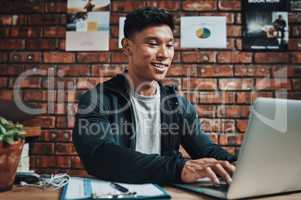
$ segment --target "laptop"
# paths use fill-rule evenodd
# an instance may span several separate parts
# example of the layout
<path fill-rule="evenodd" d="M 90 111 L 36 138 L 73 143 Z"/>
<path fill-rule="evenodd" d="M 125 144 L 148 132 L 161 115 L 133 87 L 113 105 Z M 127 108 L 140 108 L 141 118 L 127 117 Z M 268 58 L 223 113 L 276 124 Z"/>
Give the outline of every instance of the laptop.
<path fill-rule="evenodd" d="M 248 127 L 238 156 L 238 160 L 236 164 L 236 170 L 232 177 L 232 183 L 229 185 L 223 184 L 217 187 L 206 181 L 202 181 L 191 184 L 174 184 L 174 186 L 180 188 L 224 199 L 235 199 L 268 195 L 297 191 L 301 191 L 301 101 L 295 100 L 280 99 L 262 98 L 258 98 L 251 108 L 249 119 Z"/>

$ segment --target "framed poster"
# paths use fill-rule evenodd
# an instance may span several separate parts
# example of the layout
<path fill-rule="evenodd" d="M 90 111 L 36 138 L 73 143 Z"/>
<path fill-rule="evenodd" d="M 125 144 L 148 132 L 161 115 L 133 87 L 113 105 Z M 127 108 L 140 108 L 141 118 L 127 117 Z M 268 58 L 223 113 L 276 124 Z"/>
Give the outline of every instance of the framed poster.
<path fill-rule="evenodd" d="M 301 11 L 301 0 L 292 0 L 290 1 L 291 5 L 291 10 L 294 11 Z"/>
<path fill-rule="evenodd" d="M 274 51 L 282 51 L 287 50 L 288 44 L 289 32 L 288 23 L 288 19 L 289 1 L 285 0 L 242 0 L 242 7 L 243 11 L 242 15 L 243 29 L 243 50 Z"/>
<path fill-rule="evenodd" d="M 119 20 L 119 36 L 118 47 L 121 48 L 122 48 L 122 46 L 121 42 L 124 37 L 124 25 L 126 17 L 120 17 Z"/>
<path fill-rule="evenodd" d="M 67 7 L 67 20 L 66 43 L 66 51 L 90 51 L 105 50 L 109 50 L 109 31 L 110 11 L 109 13 L 110 5 L 110 0 L 68 0 Z"/>
<path fill-rule="evenodd" d="M 205 16 L 207 17 L 199 16 L 187 17 L 181 17 L 181 48 L 226 48 L 227 44 L 226 17 L 222 16 Z"/>

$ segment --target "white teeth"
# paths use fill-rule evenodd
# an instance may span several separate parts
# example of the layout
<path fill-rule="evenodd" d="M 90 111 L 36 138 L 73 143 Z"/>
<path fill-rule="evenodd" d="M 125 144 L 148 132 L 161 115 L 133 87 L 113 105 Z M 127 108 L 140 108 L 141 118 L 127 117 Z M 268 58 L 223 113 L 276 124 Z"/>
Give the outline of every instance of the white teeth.
<path fill-rule="evenodd" d="M 160 68 L 165 68 L 166 66 L 162 64 L 153 64 L 155 67 Z"/>

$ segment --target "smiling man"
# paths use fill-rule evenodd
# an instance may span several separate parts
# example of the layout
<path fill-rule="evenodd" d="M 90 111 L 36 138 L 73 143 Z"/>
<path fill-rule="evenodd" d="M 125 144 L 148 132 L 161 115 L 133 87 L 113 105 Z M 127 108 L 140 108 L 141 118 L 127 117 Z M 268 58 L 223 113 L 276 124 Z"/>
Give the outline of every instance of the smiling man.
<path fill-rule="evenodd" d="M 73 142 L 84 166 L 89 174 L 104 180 L 133 183 L 141 183 L 150 182 L 154 183 L 193 182 L 200 178 L 209 177 L 213 183 L 218 184 L 221 178 L 230 183 L 232 174 L 235 168 L 230 162 L 235 161 L 236 157 L 231 155 L 217 145 L 211 142 L 207 135 L 202 132 L 197 114 L 192 104 L 188 102 L 186 98 L 178 95 L 175 86 L 163 86 L 161 82 L 165 77 L 167 72 L 171 65 L 174 54 L 174 39 L 173 35 L 174 25 L 173 17 L 166 11 L 154 8 L 146 8 L 136 10 L 128 14 L 125 21 L 124 32 L 125 37 L 122 42 L 124 52 L 128 57 L 128 70 L 122 74 L 116 76 L 82 95 L 79 100 L 79 106 L 73 133 Z M 179 150 L 181 144 L 192 158 L 188 160 L 184 160 Z"/>

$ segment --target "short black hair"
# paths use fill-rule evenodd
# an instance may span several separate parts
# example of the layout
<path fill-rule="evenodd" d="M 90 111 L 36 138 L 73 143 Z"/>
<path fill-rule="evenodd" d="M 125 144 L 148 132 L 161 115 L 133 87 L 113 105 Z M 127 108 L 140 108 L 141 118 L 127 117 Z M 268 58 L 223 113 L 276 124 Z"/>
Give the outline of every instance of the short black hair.
<path fill-rule="evenodd" d="M 162 25 L 166 25 L 170 27 L 172 31 L 173 31 L 175 27 L 174 22 L 173 16 L 168 12 L 167 11 L 162 9 L 154 8 L 146 7 L 148 8 L 142 8 L 135 10 L 127 15 L 126 18 L 124 26 L 124 34 L 125 38 L 129 38 L 133 36 L 134 33 L 139 32 L 150 26 Z"/>

